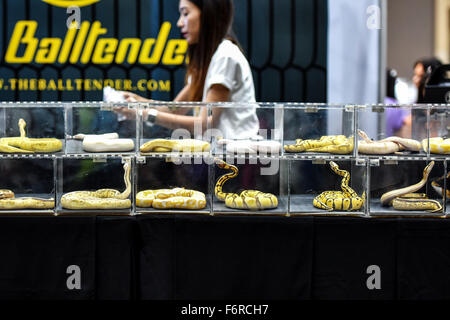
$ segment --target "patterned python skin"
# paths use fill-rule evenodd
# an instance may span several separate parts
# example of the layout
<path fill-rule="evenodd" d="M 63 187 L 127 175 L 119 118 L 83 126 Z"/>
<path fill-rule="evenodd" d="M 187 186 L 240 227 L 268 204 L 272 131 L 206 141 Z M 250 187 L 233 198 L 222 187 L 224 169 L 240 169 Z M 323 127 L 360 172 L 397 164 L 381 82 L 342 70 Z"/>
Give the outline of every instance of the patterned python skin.
<path fill-rule="evenodd" d="M 444 176 L 441 177 L 433 181 L 432 182 L 431 184 L 434 190 L 441 196 L 443 196 L 444 191 L 444 187 L 439 182 L 444 180 Z M 450 200 L 450 190 L 448 189 L 446 189 L 446 193 L 447 201 Z M 450 172 L 449 172 L 446 177 L 446 179 L 447 181 L 450 177 Z"/>
<path fill-rule="evenodd" d="M 38 198 L 34 197 L 23 197 L 15 198 L 14 192 L 10 190 L 0 190 L 0 210 L 6 210 L 10 209 L 14 210 L 23 209 L 53 209 L 55 205 L 55 202 L 53 198 L 49 199 Z"/>
<path fill-rule="evenodd" d="M 318 140 L 307 140 L 297 139 L 296 144 L 292 145 L 285 145 L 284 148 L 286 152 L 294 153 L 303 152 L 317 152 L 321 153 L 342 154 L 348 154 L 352 153 L 354 145 L 353 141 L 353 137 L 348 138 L 343 135 L 339 135 L 335 136 L 323 136 Z"/>
<path fill-rule="evenodd" d="M 216 157 L 215 162 L 219 168 L 224 169 L 231 170 L 233 171 L 220 177 L 215 186 L 215 195 L 220 201 L 224 201 L 226 206 L 230 208 L 237 209 L 249 210 L 253 211 L 276 208 L 278 205 L 278 200 L 276 196 L 270 193 L 264 193 L 260 191 L 252 190 L 245 190 L 239 194 L 233 193 L 225 193 L 222 189 L 224 184 L 229 180 L 236 177 L 238 174 L 238 169 L 235 165 L 230 165 Z"/>
<path fill-rule="evenodd" d="M 364 205 L 365 201 L 365 191 L 361 197 L 348 185 L 350 179 L 350 175 L 348 171 L 339 169 L 338 165 L 334 162 L 330 160 L 330 166 L 333 171 L 337 174 L 343 177 L 341 184 L 342 191 L 326 191 L 314 198 L 313 203 L 314 207 L 330 211 L 351 211 L 358 210 Z"/>
<path fill-rule="evenodd" d="M 62 143 L 60 140 L 51 138 L 45 139 L 47 138 L 37 139 L 27 138 L 25 130 L 26 123 L 24 119 L 19 119 L 18 123 L 20 131 L 20 137 L 12 137 L 0 138 L 0 152 L 7 153 L 33 153 L 37 152 L 44 153 L 48 153 L 60 151 L 62 148 Z"/>
<path fill-rule="evenodd" d="M 144 208 L 148 208 L 152 207 L 156 209 L 174 209 L 197 210 L 204 209 L 207 205 L 205 194 L 198 191 L 181 188 L 176 188 L 172 189 L 147 190 L 139 192 L 136 196 L 136 206 Z"/>
<path fill-rule="evenodd" d="M 405 211 L 427 211 L 433 213 L 442 211 L 442 205 L 438 201 L 427 198 L 426 194 L 419 194 L 415 192 L 422 188 L 426 183 L 433 167 L 436 162 L 432 161 L 424 168 L 423 177 L 418 183 L 404 188 L 394 190 L 386 193 L 381 196 L 381 202 L 383 206 L 393 206 L 393 209 Z"/>
<path fill-rule="evenodd" d="M 144 144 L 140 147 L 140 151 L 144 153 L 151 152 L 208 152 L 210 149 L 210 144 L 204 141 L 192 139 L 168 140 L 170 139 L 156 139 L 148 142 Z"/>
<path fill-rule="evenodd" d="M 100 189 L 96 191 L 76 191 L 64 194 L 61 199 L 62 208 L 69 209 L 82 210 L 89 209 L 93 210 L 98 209 L 127 209 L 131 207 L 131 202 L 128 198 L 131 192 L 130 171 L 130 162 L 126 161 L 123 166 L 124 170 L 124 180 L 126 188 L 121 194 L 118 190 L 112 189 Z"/>
<path fill-rule="evenodd" d="M 428 139 L 424 139 L 422 142 L 422 146 L 424 151 L 427 152 L 428 150 L 428 144 L 430 148 L 430 153 L 435 154 L 450 154 L 450 140 L 449 138 L 445 139 L 440 137 L 434 137 L 429 139 L 429 144 L 428 141 Z"/>

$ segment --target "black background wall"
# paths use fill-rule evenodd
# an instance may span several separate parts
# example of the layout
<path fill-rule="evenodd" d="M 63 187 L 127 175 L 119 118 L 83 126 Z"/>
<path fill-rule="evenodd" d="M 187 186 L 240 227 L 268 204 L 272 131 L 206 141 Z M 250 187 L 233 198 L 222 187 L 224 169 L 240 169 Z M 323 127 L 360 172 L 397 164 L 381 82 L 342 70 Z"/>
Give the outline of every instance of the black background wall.
<path fill-rule="evenodd" d="M 320 102 L 326 101 L 327 10 L 327 0 L 235 0 L 236 13 L 234 29 L 250 61 L 253 71 L 258 101 L 275 101 Z M 96 65 L 92 63 L 62 64 L 10 64 L 5 61 L 5 55 L 15 24 L 20 20 L 33 20 L 38 22 L 35 38 L 53 37 L 64 39 L 67 30 L 66 23 L 68 16 L 66 9 L 48 4 L 40 0 L 0 0 L 0 77 L 3 81 L 0 91 L 0 101 L 97 101 L 102 99 L 102 90 L 41 90 L 13 90 L 8 84 L 9 78 L 20 79 L 153 79 L 171 82 L 170 91 L 155 91 L 139 92 L 139 94 L 156 99 L 171 100 L 184 84 L 184 65 L 176 66 L 129 64 L 125 60 L 124 64 Z M 103 37 L 122 39 L 127 38 L 156 38 L 163 22 L 171 22 L 172 26 L 169 38 L 181 39 L 176 23 L 178 16 L 178 0 L 102 0 L 94 4 L 81 8 L 81 21 L 99 21 L 108 31 Z"/>

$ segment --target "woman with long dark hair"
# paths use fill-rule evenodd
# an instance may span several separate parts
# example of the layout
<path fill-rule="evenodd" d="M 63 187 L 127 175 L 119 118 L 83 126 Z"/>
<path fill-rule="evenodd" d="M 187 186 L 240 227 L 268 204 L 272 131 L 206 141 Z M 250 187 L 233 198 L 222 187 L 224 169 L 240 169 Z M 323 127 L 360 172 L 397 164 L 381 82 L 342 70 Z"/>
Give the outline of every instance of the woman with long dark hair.
<path fill-rule="evenodd" d="M 209 102 L 241 102 L 250 103 L 255 102 L 255 92 L 251 70 L 249 64 L 232 32 L 233 14 L 234 8 L 232 0 L 180 0 L 179 5 L 180 17 L 177 24 L 189 47 L 188 52 L 189 61 L 187 66 L 186 85 L 176 97 L 174 101 Z M 199 114 L 192 116 L 187 116 L 188 108 L 182 108 L 172 111 L 165 107 L 154 108 L 143 111 L 143 118 L 152 123 L 171 129 L 184 128 L 193 133 L 195 128 L 195 124 L 201 123 L 203 131 L 210 121 L 210 127 L 219 129 L 224 137 L 241 138 L 247 138 L 257 135 L 259 127 L 255 106 L 240 108 L 214 108 L 211 116 L 206 115 L 207 111 L 204 107 Z M 125 98 L 129 101 L 140 101 L 147 102 L 151 101 L 132 93 L 124 92 Z"/>

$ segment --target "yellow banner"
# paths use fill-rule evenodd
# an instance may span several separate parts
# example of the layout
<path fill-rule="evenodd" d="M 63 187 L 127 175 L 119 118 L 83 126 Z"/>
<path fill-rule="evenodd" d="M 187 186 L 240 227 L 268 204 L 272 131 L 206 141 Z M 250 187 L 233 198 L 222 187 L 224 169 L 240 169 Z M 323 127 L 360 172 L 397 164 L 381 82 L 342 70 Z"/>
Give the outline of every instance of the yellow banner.
<path fill-rule="evenodd" d="M 138 38 L 125 38 L 121 39 L 100 37 L 109 31 L 102 27 L 100 20 L 92 23 L 86 21 L 82 22 L 80 28 L 68 28 L 64 39 L 58 38 L 45 38 L 39 39 L 35 37 L 39 22 L 32 20 L 21 20 L 16 23 L 4 58 L 7 63 L 18 63 L 25 64 L 34 62 L 40 64 L 69 63 L 74 64 L 79 62 L 83 64 L 101 64 L 122 63 L 152 65 L 160 64 L 167 65 L 180 65 L 185 62 L 188 45 L 186 40 L 180 39 L 167 40 L 171 29 L 171 22 L 163 22 L 156 39 L 150 38 L 142 40 Z"/>

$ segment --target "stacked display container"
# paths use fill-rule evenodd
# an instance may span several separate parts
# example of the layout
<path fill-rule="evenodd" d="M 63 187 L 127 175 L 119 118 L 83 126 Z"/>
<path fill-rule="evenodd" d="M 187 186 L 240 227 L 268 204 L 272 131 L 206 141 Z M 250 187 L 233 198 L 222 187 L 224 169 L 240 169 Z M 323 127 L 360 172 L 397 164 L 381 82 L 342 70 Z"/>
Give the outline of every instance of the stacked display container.
<path fill-rule="evenodd" d="M 448 159 L 450 152 L 450 140 L 446 141 L 450 122 L 447 105 L 413 105 L 409 106 L 375 105 L 360 106 L 350 105 L 260 103 L 244 104 L 218 103 L 126 103 L 0 103 L 0 138 L 19 138 L 19 150 L 15 150 L 11 139 L 0 140 L 0 172 L 3 177 L 0 189 L 14 191 L 14 199 L 8 192 L 0 191 L 0 214 L 55 215 L 117 214 L 122 215 L 149 214 L 177 214 L 271 216 L 319 215 L 374 217 L 406 216 L 411 217 L 446 217 L 449 213 L 446 202 L 450 195 L 447 191 Z M 137 201 L 137 195 L 141 192 L 175 188 L 196 191 L 204 195 L 206 205 L 181 208 L 160 208 Z M 94 191 L 103 189 L 117 190 L 116 196 L 131 203 L 128 208 L 64 208 L 61 200 L 64 195 L 79 191 Z M 246 136 L 220 131 L 220 113 L 254 111 L 258 118 L 259 130 Z M 197 117 L 194 126 L 185 129 L 171 123 L 169 130 L 142 116 L 152 109 L 163 111 L 175 111 L 180 115 L 192 115 Z M 24 198 L 55 199 L 54 209 L 17 209 L 6 205 L 6 200 Z M 23 152 L 26 138 L 60 140 L 61 149 L 54 151 Z M 108 150 L 85 137 L 112 135 L 110 138 L 132 147 Z M 247 192 L 241 199 L 241 191 L 260 191 L 265 195 L 253 202 Z M 424 210 L 420 199 L 403 201 L 407 193 L 423 194 Z M 195 139 L 194 147 L 182 148 L 184 139 Z M 20 130 L 19 119 L 25 120 L 25 134 Z M 131 186 L 129 195 L 126 191 L 129 182 Z M 182 141 L 180 145 L 173 144 L 174 140 Z M 151 147 L 155 141 L 163 143 Z M 392 138 L 401 135 L 403 140 Z M 129 177 L 125 176 L 129 165 Z"/>

